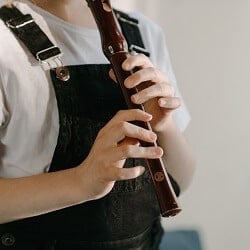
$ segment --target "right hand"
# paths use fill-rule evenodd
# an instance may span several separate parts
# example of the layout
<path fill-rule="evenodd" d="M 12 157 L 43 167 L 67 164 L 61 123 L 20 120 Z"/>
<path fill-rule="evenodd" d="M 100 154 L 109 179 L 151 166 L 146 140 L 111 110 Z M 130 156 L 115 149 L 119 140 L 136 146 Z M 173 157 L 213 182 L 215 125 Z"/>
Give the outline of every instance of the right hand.
<path fill-rule="evenodd" d="M 140 147 L 139 140 L 150 142 L 154 142 L 157 136 L 154 132 L 141 128 L 129 122 L 132 121 L 142 121 L 147 122 L 153 119 L 151 115 L 143 111 L 135 109 L 131 109 L 129 110 L 119 111 L 99 132 L 90 152 L 88 156 L 79 167 L 81 174 L 84 187 L 88 194 L 90 200 L 101 198 L 110 192 L 117 180 L 126 180 L 135 178 L 141 175 L 145 170 L 143 166 L 137 166 L 129 168 L 123 168 L 126 158 L 160 158 L 164 151 L 159 147 Z"/>

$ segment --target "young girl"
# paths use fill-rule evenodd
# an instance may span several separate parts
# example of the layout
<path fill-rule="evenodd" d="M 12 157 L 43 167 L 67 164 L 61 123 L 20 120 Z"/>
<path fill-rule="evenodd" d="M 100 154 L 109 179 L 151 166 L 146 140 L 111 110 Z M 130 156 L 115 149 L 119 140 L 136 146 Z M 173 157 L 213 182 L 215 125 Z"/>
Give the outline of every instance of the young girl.
<path fill-rule="evenodd" d="M 13 19 L 7 21 L 3 10 L 0 23 L 0 249 L 57 249 L 103 249 L 158 249 L 162 234 L 159 207 L 148 171 L 145 167 L 145 158 L 153 159 L 162 157 L 177 195 L 189 186 L 194 170 L 194 160 L 191 150 L 182 133 L 188 124 L 189 116 L 179 94 L 171 67 L 163 33 L 160 28 L 145 17 L 137 13 L 131 13 L 132 19 L 126 20 L 126 15 L 120 20 L 135 27 L 137 21 L 146 50 L 150 53 L 150 57 L 138 53 L 130 56 L 122 65 L 123 70 L 130 71 L 136 67 L 141 69 L 126 79 L 125 86 L 130 89 L 148 80 L 155 84 L 130 97 L 135 104 L 145 104 L 146 112 L 135 109 L 127 110 L 124 100 L 109 63 L 102 53 L 99 33 L 86 2 L 82 0 L 19 0 L 12 3 L 18 10 L 15 15 L 30 15 L 46 36 L 37 37 L 37 28 L 30 17 L 20 25 L 13 26 Z M 63 54 L 60 59 L 54 58 L 46 63 L 38 63 L 37 59 L 58 47 Z M 51 40 L 52 46 L 47 50 L 34 54 L 27 44 L 34 48 L 41 42 L 41 37 Z M 134 125 L 133 121 L 144 121 L 151 123 L 154 133 Z M 160 147 L 141 147 L 138 140 L 149 142 L 158 141 Z M 140 40 L 140 35 L 128 32 L 127 39 Z M 7 1 L 0 1 L 2 7 Z"/>

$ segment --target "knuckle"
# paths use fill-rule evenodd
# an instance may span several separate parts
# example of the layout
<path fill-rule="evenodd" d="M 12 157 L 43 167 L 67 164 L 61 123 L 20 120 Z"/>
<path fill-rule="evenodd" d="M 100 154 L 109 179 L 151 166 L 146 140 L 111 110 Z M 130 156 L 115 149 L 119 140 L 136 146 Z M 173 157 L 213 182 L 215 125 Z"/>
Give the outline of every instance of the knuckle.
<path fill-rule="evenodd" d="M 138 94 L 139 97 L 144 98 L 152 96 L 154 91 L 153 92 L 152 87 L 148 87 L 150 88 L 146 88 L 144 89 L 139 93 Z"/>
<path fill-rule="evenodd" d="M 133 110 L 134 114 L 138 115 L 137 114 L 139 115 L 143 113 L 143 111 L 142 110 L 138 108 L 139 109 L 135 109 Z"/>
<path fill-rule="evenodd" d="M 144 138 L 145 136 L 145 130 L 143 128 L 139 127 L 137 127 L 137 131 L 139 139 L 140 138 Z"/>
<path fill-rule="evenodd" d="M 118 123 L 117 126 L 120 131 L 124 133 L 126 132 L 127 128 L 127 122 L 123 121 L 122 121 Z"/>
<path fill-rule="evenodd" d="M 161 83 L 157 83 L 159 84 L 156 84 L 156 87 L 159 94 L 165 95 L 167 92 L 166 85 Z"/>
<path fill-rule="evenodd" d="M 131 109 L 132 120 L 135 120 L 140 119 L 140 118 L 143 113 L 143 111 L 139 109 Z"/>
<path fill-rule="evenodd" d="M 125 110 L 121 110 L 117 112 L 115 117 L 114 119 L 114 123 L 118 123 L 124 121 L 126 125 L 126 122 L 130 120 L 130 121 L 132 120 L 141 119 L 142 115 L 145 115 L 145 111 L 143 111 L 138 108 L 139 109 L 131 109 Z"/>
<path fill-rule="evenodd" d="M 138 169 L 132 168 L 122 168 L 118 170 L 117 175 L 117 179 L 120 180 L 126 180 L 136 178 L 138 175 L 139 177 L 140 171 Z"/>
<path fill-rule="evenodd" d="M 117 178 L 118 180 L 122 180 L 126 179 L 126 175 L 124 171 L 122 170 L 124 169 L 119 169 L 117 172 Z"/>
<path fill-rule="evenodd" d="M 161 75 L 160 71 L 156 68 L 155 67 L 151 67 L 151 70 L 153 78 L 152 80 L 156 82 L 158 82 L 161 76 Z"/>
<path fill-rule="evenodd" d="M 101 129 L 100 129 L 97 135 L 97 138 L 99 138 L 103 137 L 106 133 L 106 131 L 104 127 Z"/>
<path fill-rule="evenodd" d="M 122 151 L 123 158 L 124 156 L 125 158 L 133 156 L 133 146 L 129 145 L 125 145 L 127 146 L 123 146 Z"/>
<path fill-rule="evenodd" d="M 119 118 L 123 116 L 125 112 L 125 110 L 120 110 L 116 113 L 116 117 Z"/>

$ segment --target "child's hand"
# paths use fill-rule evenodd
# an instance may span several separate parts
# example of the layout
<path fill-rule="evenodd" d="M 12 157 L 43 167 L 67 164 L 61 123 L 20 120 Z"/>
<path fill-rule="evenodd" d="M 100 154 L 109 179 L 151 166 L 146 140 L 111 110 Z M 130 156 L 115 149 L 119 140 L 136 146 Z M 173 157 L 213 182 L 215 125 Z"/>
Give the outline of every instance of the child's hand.
<path fill-rule="evenodd" d="M 132 74 L 125 80 L 124 85 L 128 88 L 138 87 L 139 92 L 131 97 L 132 102 L 136 104 L 144 104 L 145 110 L 153 116 L 152 120 L 150 122 L 154 131 L 159 132 L 164 130 L 169 120 L 172 116 L 173 110 L 177 109 L 181 105 L 180 98 L 175 97 L 175 92 L 173 86 L 169 82 L 168 77 L 156 68 L 155 68 L 150 59 L 142 54 L 138 54 L 129 57 L 123 62 L 122 67 L 124 70 L 129 71 L 133 70 L 135 68 L 139 68 L 139 70 Z M 110 75 L 113 80 L 115 80 L 114 74 L 111 70 Z M 148 86 L 144 83 L 147 81 L 150 81 L 152 85 Z"/>
<path fill-rule="evenodd" d="M 151 120 L 152 116 L 149 114 L 140 110 L 130 109 L 131 110 L 120 111 L 101 129 L 86 160 L 80 165 L 81 173 L 84 178 L 82 182 L 86 191 L 89 193 L 89 199 L 97 199 L 102 197 L 109 193 L 117 180 L 125 180 L 135 178 L 139 176 L 144 172 L 144 166 L 139 166 L 128 168 L 122 168 L 127 158 L 158 158 L 162 156 L 163 152 L 161 148 L 157 147 L 141 147 L 138 142 L 141 140 L 148 142 L 154 142 L 156 139 L 156 134 L 152 132 L 134 125 L 129 122 L 134 121 L 142 121 L 147 122 Z"/>

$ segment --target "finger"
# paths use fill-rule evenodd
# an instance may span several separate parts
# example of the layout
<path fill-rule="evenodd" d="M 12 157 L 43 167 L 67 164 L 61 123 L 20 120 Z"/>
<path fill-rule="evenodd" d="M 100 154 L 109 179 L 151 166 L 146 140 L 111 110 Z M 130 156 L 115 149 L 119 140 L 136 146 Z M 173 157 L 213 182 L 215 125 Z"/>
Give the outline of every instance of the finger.
<path fill-rule="evenodd" d="M 150 61 L 148 57 L 143 54 L 137 54 L 135 55 L 130 55 L 122 64 L 122 68 L 127 71 L 131 71 L 132 70 L 136 67 L 143 67 L 141 68 L 149 67 L 153 67 L 153 65 L 151 61 Z"/>
<path fill-rule="evenodd" d="M 139 146 L 140 144 L 139 140 L 135 138 L 133 138 L 125 137 L 124 139 L 119 142 L 118 141 L 118 146 L 126 145 L 130 144 L 131 145 Z"/>
<path fill-rule="evenodd" d="M 105 154 L 103 156 L 102 161 L 105 162 L 112 164 L 114 162 L 116 162 L 130 158 L 138 158 L 153 159 L 157 159 L 163 156 L 163 152 L 162 148 L 158 147 L 143 147 L 136 145 L 120 145 L 122 146 L 117 146 L 109 147 L 111 148 L 105 150 Z"/>
<path fill-rule="evenodd" d="M 146 122 L 151 120 L 152 119 L 152 115 L 146 112 L 139 109 L 129 109 L 127 110 L 122 110 L 118 111 L 115 115 L 106 125 L 102 130 L 106 130 L 110 128 L 113 124 L 124 121 L 130 122 L 131 121 L 142 121 Z"/>
<path fill-rule="evenodd" d="M 110 168 L 108 173 L 107 174 L 107 179 L 110 181 L 127 180 L 136 178 L 143 174 L 145 172 L 145 168 L 142 166 L 135 166 L 137 167 L 127 168 Z"/>
<path fill-rule="evenodd" d="M 113 160 L 111 161 L 113 162 L 123 160 L 129 158 L 137 158 L 156 159 L 162 157 L 163 153 L 163 152 L 162 148 L 158 147 L 143 147 L 135 145 L 124 145 L 120 146 L 111 148 L 110 149 L 107 153 L 106 151 L 106 157 Z"/>
<path fill-rule="evenodd" d="M 112 119 L 100 130 L 98 135 L 100 136 L 104 136 L 107 134 L 105 133 L 110 133 L 110 128 L 115 124 L 119 122 L 126 121 L 134 121 L 138 120 L 139 121 L 143 121 L 147 122 L 151 120 L 152 119 L 152 115 L 146 112 L 139 109 L 129 109 L 127 110 L 122 110 L 118 111 Z"/>
<path fill-rule="evenodd" d="M 157 83 L 145 89 L 144 89 L 133 95 L 131 97 L 132 102 L 136 104 L 141 104 L 146 102 L 147 101 L 156 97 L 172 97 L 174 94 L 174 90 L 172 86 L 172 85 L 164 83 Z"/>
<path fill-rule="evenodd" d="M 168 82 L 168 79 L 166 75 L 164 74 L 159 70 L 153 67 L 147 67 L 149 68 L 145 68 L 138 70 L 132 74 L 128 77 L 126 79 L 124 82 L 124 85 L 128 88 L 132 88 L 137 86 L 143 82 L 151 81 L 152 82 Z"/>
<path fill-rule="evenodd" d="M 140 140 L 148 142 L 155 142 L 157 138 L 156 134 L 154 132 L 127 122 L 122 122 L 115 124 L 111 129 L 112 133 L 109 137 L 110 145 L 115 144 L 115 145 L 125 138 L 126 137 L 134 138 Z"/>
<path fill-rule="evenodd" d="M 128 123 L 127 121 L 140 121 L 147 122 L 151 120 L 152 119 L 152 115 L 147 113 L 147 112 L 137 109 L 131 109 L 129 110 L 124 110 L 117 112 L 117 114 L 99 131 L 98 135 L 98 139 L 102 139 L 102 143 L 109 146 L 113 145 L 117 145 L 117 143 L 118 143 L 126 137 L 138 138 L 139 139 L 148 141 L 147 137 L 152 137 L 152 131 L 150 135 L 149 132 L 145 130 L 145 134 L 141 129 L 143 128 L 140 128 L 134 125 Z M 132 130 L 135 129 L 134 133 L 130 130 Z"/>
<path fill-rule="evenodd" d="M 117 82 L 117 80 L 114 72 L 113 69 L 110 69 L 109 74 L 110 78 L 114 81 Z"/>
<path fill-rule="evenodd" d="M 164 108 L 168 110 L 175 109 L 179 108 L 181 105 L 181 101 L 179 97 L 173 97 L 169 98 L 160 98 L 158 101 L 159 106 L 162 108 Z"/>

